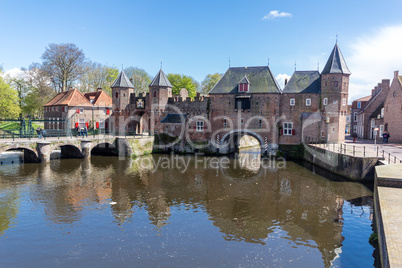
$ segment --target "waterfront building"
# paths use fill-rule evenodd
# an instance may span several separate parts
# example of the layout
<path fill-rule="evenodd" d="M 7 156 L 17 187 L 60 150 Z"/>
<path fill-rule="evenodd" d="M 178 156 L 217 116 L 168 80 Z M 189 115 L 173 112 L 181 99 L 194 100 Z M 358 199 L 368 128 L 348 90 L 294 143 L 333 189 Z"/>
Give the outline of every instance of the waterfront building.
<path fill-rule="evenodd" d="M 105 91 L 98 89 L 97 91 L 83 94 L 77 89 L 70 89 L 69 90 L 58 94 L 46 104 L 44 106 L 44 117 L 45 121 L 44 128 L 49 132 L 56 132 L 62 130 L 66 131 L 68 129 L 82 128 L 84 127 L 104 130 L 108 128 L 108 118 L 110 117 L 112 106 L 112 99 Z"/>
<path fill-rule="evenodd" d="M 384 109 L 383 107 L 384 115 L 384 130 L 389 132 L 391 136 L 389 141 L 393 143 L 402 143 L 402 119 L 401 121 L 402 113 L 402 76 L 399 76 L 399 71 L 395 71 L 394 74 L 390 89 L 384 103 Z"/>
<path fill-rule="evenodd" d="M 354 133 L 359 133 L 358 130 L 357 124 L 358 120 L 358 114 L 369 100 L 370 100 L 371 96 L 371 95 L 352 101 L 351 114 L 351 135 Z"/>
<path fill-rule="evenodd" d="M 166 134 L 172 138 L 178 137 L 179 142 L 174 149 L 185 151 L 191 150 L 190 145 L 196 143 L 208 143 L 211 150 L 223 153 L 231 152 L 238 147 L 240 138 L 245 135 L 250 135 L 257 139 L 262 147 L 275 150 L 279 144 L 296 145 L 307 139 L 344 142 L 347 111 L 347 104 L 350 72 L 337 44 L 336 43 L 322 72 L 316 71 L 295 71 L 282 91 L 268 66 L 246 67 L 230 67 L 206 97 L 199 94 L 193 99 L 189 98 L 186 90 L 182 89 L 179 96 L 173 96 L 171 84 L 161 68 L 149 86 L 149 93 L 136 95 L 132 84 L 123 71 L 112 85 L 113 113 L 111 119 L 111 128 L 115 133 L 132 132 L 139 133 Z M 220 144 L 228 146 L 220 148 Z"/>

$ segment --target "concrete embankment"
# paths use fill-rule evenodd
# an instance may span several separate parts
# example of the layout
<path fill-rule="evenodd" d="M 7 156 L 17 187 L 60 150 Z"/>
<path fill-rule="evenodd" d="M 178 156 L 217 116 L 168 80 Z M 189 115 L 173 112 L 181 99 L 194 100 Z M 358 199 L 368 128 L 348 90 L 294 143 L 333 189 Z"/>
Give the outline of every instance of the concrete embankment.
<path fill-rule="evenodd" d="M 335 174 L 340 175 L 354 181 L 362 181 L 371 180 L 375 177 L 373 175 L 374 167 L 378 161 L 378 157 L 356 157 L 340 153 L 327 150 L 326 149 L 311 145 L 309 145 L 304 147 L 304 160 L 312 163 Z"/>
<path fill-rule="evenodd" d="M 382 267 L 402 267 L 402 219 L 401 215 L 402 207 L 402 164 L 395 164 L 397 165 L 377 166 L 375 169 L 375 183 L 374 192 L 375 210 L 378 238 Z"/>

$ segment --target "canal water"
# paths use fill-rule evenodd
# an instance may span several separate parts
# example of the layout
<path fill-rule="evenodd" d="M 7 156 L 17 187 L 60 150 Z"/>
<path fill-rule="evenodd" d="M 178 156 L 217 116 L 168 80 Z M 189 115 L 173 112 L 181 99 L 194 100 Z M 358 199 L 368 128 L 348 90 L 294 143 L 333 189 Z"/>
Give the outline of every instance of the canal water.
<path fill-rule="evenodd" d="M 243 153 L 234 158 L 190 156 L 155 155 L 133 159 L 120 159 L 116 157 L 93 157 L 89 160 L 65 159 L 51 161 L 49 165 L 31 164 L 0 167 L 0 267 L 299 267 L 374 267 L 373 248 L 367 243 L 372 230 L 372 192 L 362 184 L 325 177 L 294 162 L 260 160 L 259 155 Z"/>

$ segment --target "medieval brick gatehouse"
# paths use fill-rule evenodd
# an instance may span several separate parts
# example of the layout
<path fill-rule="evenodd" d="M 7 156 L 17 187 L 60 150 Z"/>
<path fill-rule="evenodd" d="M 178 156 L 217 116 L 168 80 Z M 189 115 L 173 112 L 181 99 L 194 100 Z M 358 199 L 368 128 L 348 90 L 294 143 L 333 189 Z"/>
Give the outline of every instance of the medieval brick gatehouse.
<path fill-rule="evenodd" d="M 172 137 L 177 137 L 181 150 L 187 150 L 187 145 L 207 143 L 210 150 L 225 153 L 233 151 L 239 143 L 240 138 L 244 135 L 250 135 L 257 139 L 264 150 L 274 149 L 280 144 L 299 144 L 308 139 L 335 141 L 344 141 L 350 72 L 337 44 L 336 43 L 321 74 L 317 71 L 295 71 L 283 90 L 279 86 L 269 66 L 251 67 L 230 67 L 210 92 L 208 97 L 203 97 L 198 94 L 192 101 L 183 89 L 180 96 L 172 96 L 172 86 L 161 68 L 149 87 L 149 93 L 137 95 L 134 92 L 134 87 L 123 71 L 112 85 L 113 113 L 111 118 L 113 131 L 121 133 L 126 132 L 145 133 L 164 133 Z"/>

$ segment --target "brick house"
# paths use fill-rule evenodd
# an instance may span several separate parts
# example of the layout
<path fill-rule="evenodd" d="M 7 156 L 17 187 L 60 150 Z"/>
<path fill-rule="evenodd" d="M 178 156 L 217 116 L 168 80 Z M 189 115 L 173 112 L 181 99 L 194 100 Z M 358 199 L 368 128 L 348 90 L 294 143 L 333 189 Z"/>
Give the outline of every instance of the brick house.
<path fill-rule="evenodd" d="M 362 109 L 369 100 L 370 100 L 371 96 L 371 95 L 352 101 L 351 114 L 351 130 L 350 134 L 357 133 L 357 122 L 358 118 L 357 115 Z"/>
<path fill-rule="evenodd" d="M 359 138 L 368 139 L 380 138 L 384 130 L 384 119 L 383 121 L 384 113 L 384 102 L 389 92 L 390 86 L 390 79 L 383 79 L 381 83 L 378 83 L 376 87 L 372 90 L 372 94 L 370 98 L 361 109 L 357 114 L 357 134 Z M 375 128 L 379 128 L 377 132 L 375 132 Z"/>
<path fill-rule="evenodd" d="M 70 90 L 58 94 L 46 104 L 44 106 L 44 117 L 45 121 L 44 128 L 50 132 L 59 132 L 63 133 L 69 130 L 75 129 L 77 127 L 83 128 L 85 125 L 87 128 L 104 129 L 108 129 L 107 121 L 110 116 L 110 112 L 112 107 L 112 101 L 110 97 L 107 93 L 99 89 L 95 92 L 83 94 L 78 89 L 68 89 Z"/>
<path fill-rule="evenodd" d="M 210 92 L 208 97 L 201 97 L 199 93 L 193 100 L 187 97 L 184 89 L 179 96 L 173 96 L 171 84 L 161 68 L 149 86 L 149 93 L 137 95 L 134 92 L 134 87 L 123 71 L 112 85 L 113 113 L 111 119 L 112 130 L 119 133 L 128 132 L 140 133 L 149 131 L 151 133 L 165 133 L 171 136 L 180 136 L 182 149 L 191 142 L 207 142 L 214 151 L 221 144 L 229 144 L 225 152 L 230 152 L 233 148 L 230 144 L 238 145 L 240 138 L 244 135 L 254 136 L 262 146 L 274 149 L 280 144 L 289 144 L 293 145 L 302 143 L 306 138 L 333 141 L 343 141 L 345 136 L 346 117 L 348 113 L 347 104 L 350 72 L 337 44 L 336 43 L 321 74 L 317 71 L 295 71 L 282 91 L 271 71 L 270 66 L 244 67 L 230 67 Z"/>
<path fill-rule="evenodd" d="M 402 143 L 402 118 L 401 120 L 402 114 L 402 76 L 399 76 L 399 71 L 395 71 L 391 86 L 388 94 L 384 103 L 384 130 L 389 132 L 391 136 L 389 141 L 393 143 Z"/>

